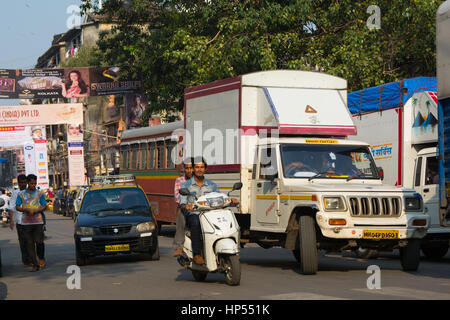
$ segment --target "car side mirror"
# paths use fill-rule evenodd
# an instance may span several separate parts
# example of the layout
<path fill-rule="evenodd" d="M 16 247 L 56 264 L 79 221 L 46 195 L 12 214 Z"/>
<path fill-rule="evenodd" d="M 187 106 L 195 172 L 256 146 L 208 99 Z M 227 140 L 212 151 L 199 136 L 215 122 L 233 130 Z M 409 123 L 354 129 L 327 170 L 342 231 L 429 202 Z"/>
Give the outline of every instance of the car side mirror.
<path fill-rule="evenodd" d="M 181 188 L 179 191 L 180 194 L 184 196 L 189 196 L 191 194 L 189 190 L 190 189 L 185 188 Z"/>

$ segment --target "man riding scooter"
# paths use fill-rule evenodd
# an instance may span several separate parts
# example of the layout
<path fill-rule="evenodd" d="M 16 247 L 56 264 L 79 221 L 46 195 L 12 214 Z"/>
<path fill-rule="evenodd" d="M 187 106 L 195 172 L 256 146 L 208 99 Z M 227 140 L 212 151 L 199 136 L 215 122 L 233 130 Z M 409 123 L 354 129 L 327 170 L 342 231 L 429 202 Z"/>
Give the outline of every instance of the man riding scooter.
<path fill-rule="evenodd" d="M 180 205 L 181 208 L 186 217 L 186 221 L 191 231 L 191 235 L 193 258 L 194 263 L 201 265 L 205 264 L 203 257 L 201 256 L 202 248 L 202 232 L 198 212 L 193 211 L 194 207 L 192 203 L 188 203 L 188 196 L 181 196 Z M 207 163 L 203 157 L 192 158 L 192 163 L 194 171 L 192 178 L 184 183 L 181 187 L 188 189 L 191 194 L 195 194 L 197 198 L 207 193 L 216 192 L 220 192 L 218 186 L 213 182 L 205 178 L 204 176 L 207 167 Z M 230 199 L 233 204 L 237 203 L 237 199 Z"/>

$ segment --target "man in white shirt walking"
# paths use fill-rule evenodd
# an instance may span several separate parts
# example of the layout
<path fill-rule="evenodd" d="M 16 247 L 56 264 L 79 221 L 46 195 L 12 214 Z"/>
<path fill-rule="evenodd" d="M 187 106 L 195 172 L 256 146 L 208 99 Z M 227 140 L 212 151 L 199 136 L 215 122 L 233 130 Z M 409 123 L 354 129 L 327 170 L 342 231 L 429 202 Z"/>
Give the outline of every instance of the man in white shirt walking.
<path fill-rule="evenodd" d="M 29 256 L 25 245 L 25 241 L 23 233 L 22 216 L 22 212 L 16 211 L 16 202 L 18 194 L 22 191 L 26 189 L 27 185 L 27 176 L 22 174 L 17 177 L 19 189 L 18 190 L 14 190 L 11 196 L 10 205 L 9 209 L 11 214 L 10 223 L 10 229 L 13 230 L 15 222 L 16 226 L 23 264 L 26 266 L 31 266 L 31 260 Z"/>

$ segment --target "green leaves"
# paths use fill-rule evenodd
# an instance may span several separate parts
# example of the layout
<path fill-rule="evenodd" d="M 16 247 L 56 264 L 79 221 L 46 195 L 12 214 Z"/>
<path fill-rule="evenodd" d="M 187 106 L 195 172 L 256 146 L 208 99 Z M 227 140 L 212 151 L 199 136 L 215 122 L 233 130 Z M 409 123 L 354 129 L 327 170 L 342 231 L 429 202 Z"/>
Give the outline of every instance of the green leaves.
<path fill-rule="evenodd" d="M 149 97 L 150 109 L 149 114 L 162 110 L 182 110 L 184 88 L 242 74 L 263 70 L 280 69 L 318 70 L 348 79 L 349 91 L 416 76 L 435 74 L 435 13 L 442 1 L 435 0 L 377 1 L 381 16 L 381 29 L 368 30 L 367 23 L 370 16 L 367 9 L 374 1 L 334 0 L 277 0 L 169 0 L 161 1 L 139 0 L 127 0 L 125 6 L 122 0 L 107 0 L 101 12 L 117 24 L 115 33 L 103 35 L 98 43 L 102 63 L 108 65 L 125 64 L 137 66 L 143 70 L 145 91 Z"/>

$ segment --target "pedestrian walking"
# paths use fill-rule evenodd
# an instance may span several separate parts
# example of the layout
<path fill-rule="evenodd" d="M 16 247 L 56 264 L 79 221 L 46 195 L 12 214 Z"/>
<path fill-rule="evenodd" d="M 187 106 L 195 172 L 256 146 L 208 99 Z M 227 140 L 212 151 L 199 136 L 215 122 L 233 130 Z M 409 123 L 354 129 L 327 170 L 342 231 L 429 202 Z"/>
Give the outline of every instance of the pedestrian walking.
<path fill-rule="evenodd" d="M 35 175 L 31 174 L 27 176 L 27 188 L 19 193 L 16 202 L 16 210 L 23 213 L 22 217 L 22 221 L 27 251 L 32 263 L 32 268 L 30 271 L 34 272 L 46 266 L 45 257 L 44 230 L 43 213 L 47 207 L 47 203 L 43 192 L 36 190 L 37 178 Z M 36 253 L 39 259 L 39 264 L 36 258 Z"/>
<path fill-rule="evenodd" d="M 17 177 L 19 189 L 14 190 L 11 196 L 10 205 L 10 211 L 11 215 L 10 224 L 10 229 L 13 230 L 15 223 L 17 232 L 22 259 L 22 263 L 26 266 L 31 266 L 32 264 L 26 248 L 24 235 L 22 221 L 22 212 L 16 211 L 16 204 L 17 198 L 19 193 L 27 188 L 27 179 L 26 175 L 22 174 Z"/>

